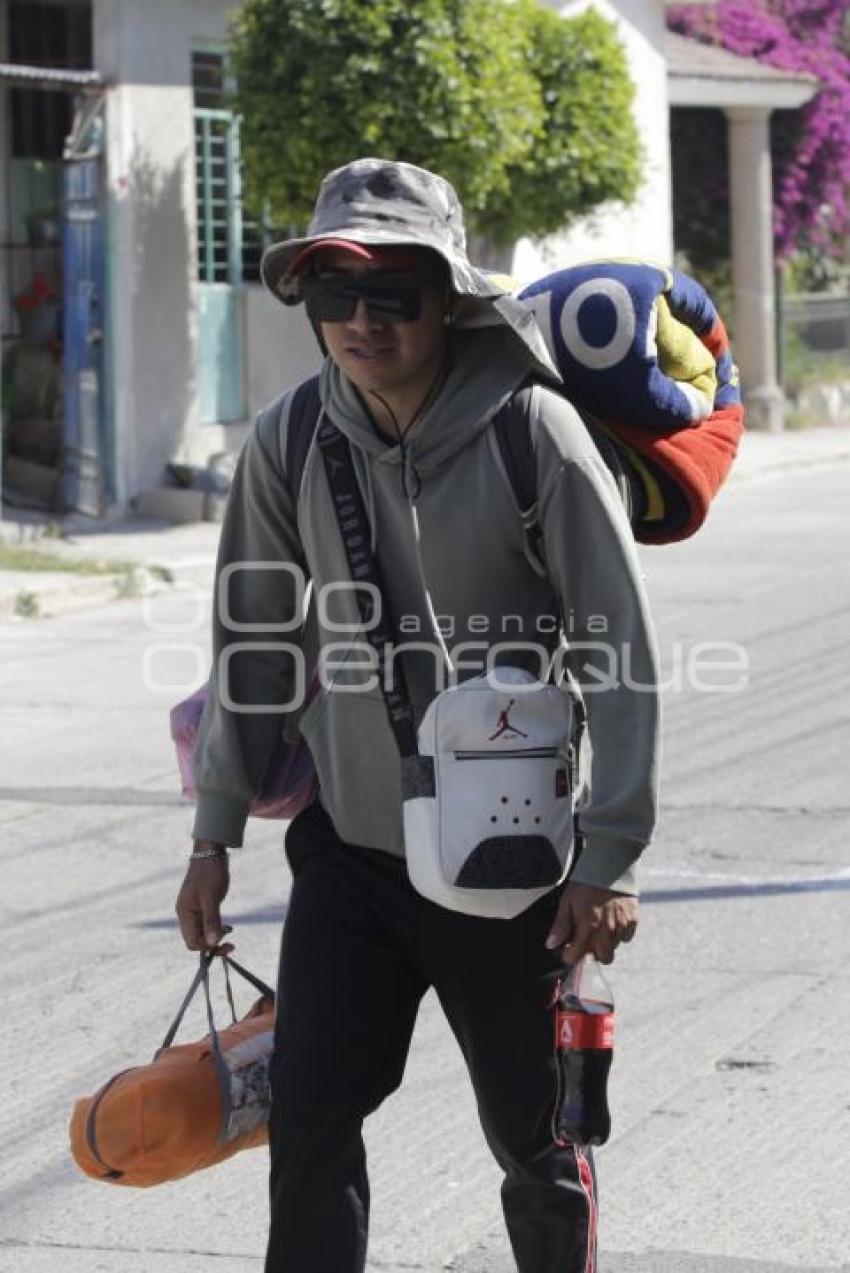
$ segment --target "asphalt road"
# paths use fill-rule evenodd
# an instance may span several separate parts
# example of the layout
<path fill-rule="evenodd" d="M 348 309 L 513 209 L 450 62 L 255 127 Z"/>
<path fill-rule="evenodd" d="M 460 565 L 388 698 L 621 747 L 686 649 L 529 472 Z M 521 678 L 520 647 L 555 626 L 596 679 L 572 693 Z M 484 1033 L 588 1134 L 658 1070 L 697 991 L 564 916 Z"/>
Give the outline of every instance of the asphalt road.
<path fill-rule="evenodd" d="M 667 692 L 663 822 L 645 869 L 643 921 L 638 938 L 613 967 L 620 1031 L 610 1087 L 616 1133 L 597 1158 L 602 1199 L 600 1273 L 753 1273 L 850 1269 L 850 931 L 848 838 L 850 725 L 849 465 L 735 485 L 718 502 L 708 527 L 690 543 L 644 553 L 670 687 Z M 18 1273 L 216 1273 L 259 1273 L 265 1241 L 265 1157 L 259 1150 L 172 1186 L 137 1192 L 88 1182 L 77 1174 L 67 1154 L 66 1126 L 73 1098 L 154 1051 L 195 968 L 178 939 L 172 912 L 191 818 L 177 795 L 166 708 L 205 667 L 206 571 L 195 571 L 173 593 L 55 619 L 0 626 L 0 798 L 5 1052 L 0 1107 L 0 1270 Z M 508 1273 L 513 1267 L 500 1226 L 497 1170 L 483 1145 L 466 1076 L 435 1003 L 429 997 L 421 1014 L 405 1085 L 373 1119 L 368 1136 L 373 1188 L 372 1272 Z M 256 823 L 234 868 L 228 914 L 243 962 L 271 978 L 288 884 L 278 825 Z M 746 659 L 746 684 L 734 692 L 706 692 L 704 683 L 738 679 Z M 187 1026 L 187 1037 L 205 1032 L 199 1008 Z M 723 655 L 731 666 L 710 672 L 705 664 Z"/>

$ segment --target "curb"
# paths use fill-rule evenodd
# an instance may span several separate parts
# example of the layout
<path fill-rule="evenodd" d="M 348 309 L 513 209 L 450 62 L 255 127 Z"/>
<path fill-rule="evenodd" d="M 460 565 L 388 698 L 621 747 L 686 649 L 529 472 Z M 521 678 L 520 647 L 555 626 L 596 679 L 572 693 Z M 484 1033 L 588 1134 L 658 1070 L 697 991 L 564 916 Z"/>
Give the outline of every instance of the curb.
<path fill-rule="evenodd" d="M 850 443 L 846 449 L 810 457 L 800 456 L 789 456 L 785 461 L 775 461 L 759 466 L 755 460 L 749 458 L 743 463 L 732 466 L 727 479 L 727 484 L 766 480 L 772 477 L 785 475 L 790 471 L 810 472 L 822 469 L 828 469 L 834 465 L 850 462 Z"/>
<path fill-rule="evenodd" d="M 727 477 L 728 483 L 765 479 L 786 474 L 791 470 L 810 472 L 850 461 L 850 425 L 822 426 L 811 430 L 787 431 L 781 435 L 749 430 L 745 432 L 740 442 L 736 458 Z"/>
<path fill-rule="evenodd" d="M 78 610 L 106 605 L 118 600 L 134 598 L 166 589 L 170 585 L 140 565 L 129 572 L 92 576 L 75 576 L 59 572 L 53 573 L 21 572 L 21 587 L 0 590 L 0 622 L 18 622 L 55 617 Z"/>

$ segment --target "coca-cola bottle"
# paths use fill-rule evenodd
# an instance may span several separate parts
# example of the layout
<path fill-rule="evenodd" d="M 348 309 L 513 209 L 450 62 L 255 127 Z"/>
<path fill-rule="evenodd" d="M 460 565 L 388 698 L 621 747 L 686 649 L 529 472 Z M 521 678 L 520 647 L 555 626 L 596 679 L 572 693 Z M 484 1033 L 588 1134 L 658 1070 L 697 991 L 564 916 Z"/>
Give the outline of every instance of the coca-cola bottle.
<path fill-rule="evenodd" d="M 608 1139 L 611 1124 L 607 1098 L 607 1079 L 612 1058 L 614 1034 L 614 1003 L 613 994 L 597 962 L 588 955 L 573 966 L 566 966 L 556 975 L 553 999 L 556 1055 L 559 1089 L 553 1120 L 553 1133 L 557 1142 L 584 1145 L 600 1145 Z"/>

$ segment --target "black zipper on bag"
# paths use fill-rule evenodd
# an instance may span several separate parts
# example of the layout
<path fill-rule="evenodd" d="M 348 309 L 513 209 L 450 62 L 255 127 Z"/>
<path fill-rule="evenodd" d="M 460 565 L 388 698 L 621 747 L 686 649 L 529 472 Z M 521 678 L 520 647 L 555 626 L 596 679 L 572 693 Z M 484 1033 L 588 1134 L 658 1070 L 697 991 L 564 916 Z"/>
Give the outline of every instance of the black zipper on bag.
<path fill-rule="evenodd" d="M 453 754 L 455 760 L 488 760 L 505 758 L 514 759 L 527 759 L 556 758 L 559 754 L 558 748 L 526 748 L 494 751 L 488 750 L 456 750 Z"/>

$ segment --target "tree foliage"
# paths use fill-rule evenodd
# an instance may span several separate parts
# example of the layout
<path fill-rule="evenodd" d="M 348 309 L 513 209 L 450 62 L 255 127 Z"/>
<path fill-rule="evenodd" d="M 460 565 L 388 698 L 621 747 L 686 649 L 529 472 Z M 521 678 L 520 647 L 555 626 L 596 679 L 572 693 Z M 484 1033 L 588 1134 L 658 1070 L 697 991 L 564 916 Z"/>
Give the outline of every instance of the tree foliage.
<path fill-rule="evenodd" d="M 441 173 L 458 188 L 471 226 L 502 240 L 550 232 L 602 201 L 632 198 L 639 182 L 640 148 L 630 108 L 633 94 L 624 56 L 611 26 L 593 12 L 564 21 L 533 0 L 368 0 L 245 0 L 231 25 L 231 61 L 237 87 L 235 105 L 242 117 L 242 147 L 245 194 L 250 207 L 268 206 L 275 225 L 303 225 L 309 216 L 321 178 L 334 167 L 368 154 L 413 162 Z"/>
<path fill-rule="evenodd" d="M 635 90 L 628 73 L 627 59 L 612 25 L 593 9 L 566 20 L 532 0 L 525 7 L 526 45 L 529 68 L 538 81 L 544 104 L 543 129 L 521 159 L 509 165 L 507 189 L 495 192 L 486 205 L 488 229 L 498 238 L 509 239 L 525 233 L 534 236 L 556 231 L 575 218 L 609 201 L 632 202 L 640 184 L 642 151 L 633 114 Z"/>
<path fill-rule="evenodd" d="M 752 57 L 783 70 L 813 75 L 823 86 L 810 103 L 797 112 L 775 112 L 771 124 L 774 171 L 774 227 L 777 256 L 784 258 L 796 251 L 818 257 L 841 258 L 850 229 L 850 59 L 848 55 L 848 0 L 720 0 L 700 6 L 677 4 L 668 10 L 668 25 L 683 34 L 717 44 L 737 54 Z M 717 171 L 709 133 L 700 143 L 702 172 Z M 699 235 L 698 223 L 690 230 L 697 254 L 710 250 L 710 242 Z M 684 149 L 677 152 L 684 162 Z"/>

